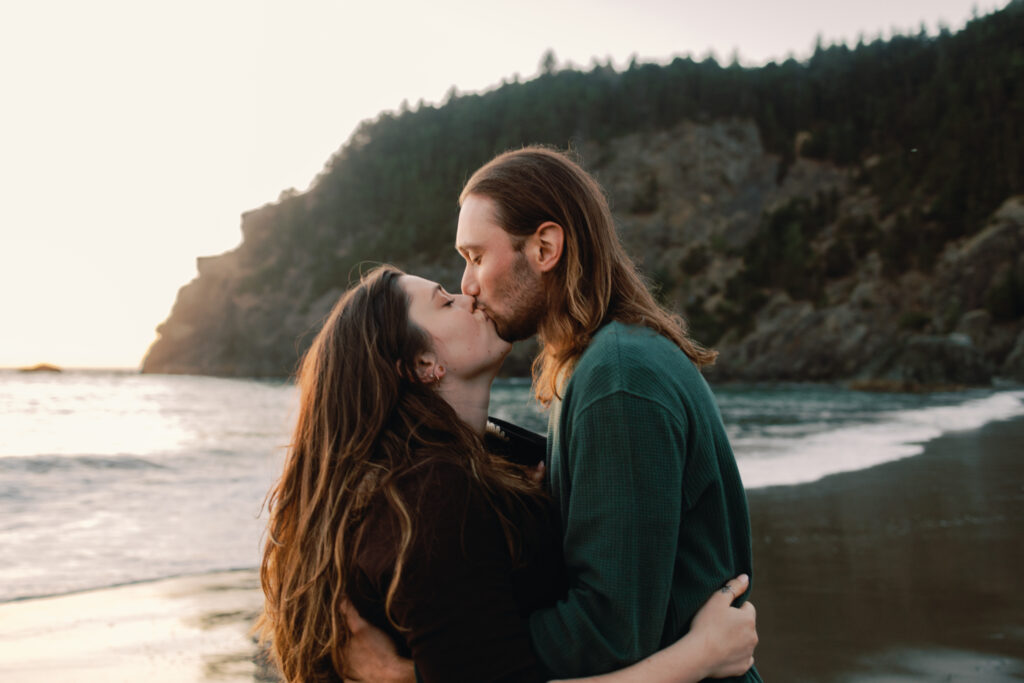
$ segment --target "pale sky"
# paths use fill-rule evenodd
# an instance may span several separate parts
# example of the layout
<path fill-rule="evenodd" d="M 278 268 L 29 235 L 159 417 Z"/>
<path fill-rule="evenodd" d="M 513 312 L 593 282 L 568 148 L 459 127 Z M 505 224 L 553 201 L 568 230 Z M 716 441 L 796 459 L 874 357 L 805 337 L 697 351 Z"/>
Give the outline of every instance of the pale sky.
<path fill-rule="evenodd" d="M 916 33 L 921 23 L 933 34 L 940 23 L 958 31 L 976 10 L 983 15 L 1007 3 L 988 0 L 734 0 L 558 0 L 391 2 L 228 0 L 0 0 L 0 368 L 47 362 L 70 367 L 137 367 L 181 287 L 195 276 L 195 257 L 231 250 L 240 242 L 240 213 L 274 200 L 286 188 L 304 189 L 360 122 L 408 101 L 440 102 L 453 84 L 462 92 L 486 89 L 518 74 L 525 79 L 535 74 L 543 52 L 551 47 L 559 59 L 588 69 L 593 57 L 623 67 L 634 53 L 643 61 L 666 62 L 678 54 L 701 58 L 712 50 L 722 63 L 737 49 L 745 66 L 809 55 L 818 34 L 828 43 L 891 35 L 894 30 Z"/>

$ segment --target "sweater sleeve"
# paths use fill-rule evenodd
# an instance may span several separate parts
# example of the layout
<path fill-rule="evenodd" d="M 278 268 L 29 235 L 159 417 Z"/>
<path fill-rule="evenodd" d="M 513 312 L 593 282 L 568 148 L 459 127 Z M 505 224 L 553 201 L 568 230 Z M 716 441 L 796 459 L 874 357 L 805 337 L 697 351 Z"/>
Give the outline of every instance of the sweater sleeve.
<path fill-rule="evenodd" d="M 604 673 L 638 661 L 659 649 L 668 613 L 683 504 L 682 484 L 685 439 L 678 419 L 658 403 L 622 390 L 606 395 L 572 416 L 567 443 L 564 476 L 571 482 L 567 501 L 563 499 L 564 549 L 569 588 L 566 599 L 530 615 L 530 630 L 537 655 L 550 672 L 562 678 Z"/>
<path fill-rule="evenodd" d="M 418 527 L 391 612 L 403 631 L 419 674 L 425 682 L 530 682 L 543 680 L 530 644 L 527 626 L 515 603 L 511 581 L 512 562 L 495 512 L 464 474 L 453 469 L 432 481 L 424 493 L 425 501 L 419 505 L 414 522 Z"/>

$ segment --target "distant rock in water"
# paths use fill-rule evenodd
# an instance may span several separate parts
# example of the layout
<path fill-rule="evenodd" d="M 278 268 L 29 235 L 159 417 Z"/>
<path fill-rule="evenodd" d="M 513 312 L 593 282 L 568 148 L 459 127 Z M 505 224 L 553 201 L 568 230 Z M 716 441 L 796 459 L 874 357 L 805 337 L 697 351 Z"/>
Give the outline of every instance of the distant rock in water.
<path fill-rule="evenodd" d="M 18 369 L 19 372 L 28 373 L 46 372 L 53 373 L 58 373 L 62 372 L 62 368 L 51 364 L 41 363 L 36 365 L 27 367 L 22 367 Z"/>

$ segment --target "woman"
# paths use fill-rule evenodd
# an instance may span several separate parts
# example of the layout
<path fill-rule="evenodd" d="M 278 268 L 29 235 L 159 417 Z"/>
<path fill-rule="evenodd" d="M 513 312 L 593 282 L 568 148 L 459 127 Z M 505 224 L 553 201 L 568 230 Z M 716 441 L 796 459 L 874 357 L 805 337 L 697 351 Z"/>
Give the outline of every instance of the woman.
<path fill-rule="evenodd" d="M 371 272 L 339 301 L 303 359 L 299 373 L 300 403 L 297 423 L 282 477 L 270 495 L 269 533 L 260 573 L 267 601 L 259 625 L 288 681 L 339 681 L 349 674 L 345 649 L 351 635 L 341 607 L 348 599 L 370 623 L 385 631 L 426 681 L 544 681 L 531 647 L 525 618 L 531 610 L 556 601 L 564 588 L 558 535 L 549 516 L 546 496 L 514 465 L 489 453 L 484 444 L 490 386 L 510 346 L 498 337 L 491 322 L 469 297 L 451 295 L 435 284 L 384 266 Z M 678 643 L 632 667 L 598 678 L 602 681 L 696 681 L 712 675 L 735 675 L 750 667 L 754 642 L 753 610 L 730 608 L 731 595 L 713 597 L 696 617 L 691 632 Z M 738 596 L 746 589 L 743 581 L 727 588 Z"/>

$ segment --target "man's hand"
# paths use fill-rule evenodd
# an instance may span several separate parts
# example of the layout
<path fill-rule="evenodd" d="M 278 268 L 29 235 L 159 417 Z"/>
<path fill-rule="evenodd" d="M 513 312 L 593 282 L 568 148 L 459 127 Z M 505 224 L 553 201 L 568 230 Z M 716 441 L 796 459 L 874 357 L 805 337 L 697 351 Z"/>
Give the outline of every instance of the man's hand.
<path fill-rule="evenodd" d="M 347 667 L 344 679 L 346 683 L 364 682 L 397 683 L 415 683 L 415 669 L 412 661 L 399 656 L 389 636 L 365 621 L 352 604 L 346 599 L 342 602 L 341 609 L 352 635 L 345 648 L 344 657 Z"/>

